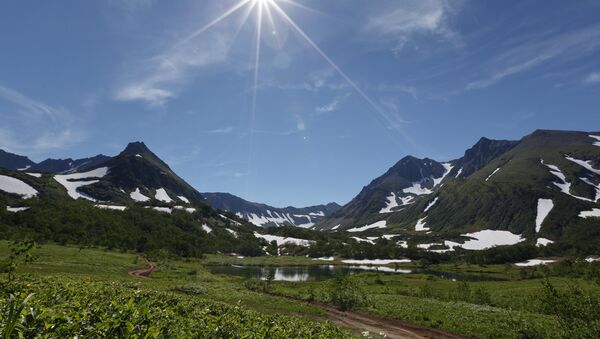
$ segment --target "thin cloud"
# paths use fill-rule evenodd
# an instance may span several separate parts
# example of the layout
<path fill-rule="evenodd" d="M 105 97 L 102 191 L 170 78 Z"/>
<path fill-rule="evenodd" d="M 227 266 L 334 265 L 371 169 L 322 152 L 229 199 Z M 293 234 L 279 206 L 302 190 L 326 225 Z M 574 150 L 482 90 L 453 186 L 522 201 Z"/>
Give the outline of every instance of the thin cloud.
<path fill-rule="evenodd" d="M 69 147 L 84 140 L 86 136 L 81 128 L 75 127 L 76 117 L 63 107 L 57 108 L 35 99 L 8 87 L 0 86 L 0 119 L 2 119 L 2 126 L 0 130 L 0 148 L 11 152 L 29 155 L 37 155 L 54 150 Z"/>
<path fill-rule="evenodd" d="M 385 8 L 378 14 L 370 17 L 366 25 L 366 30 L 383 36 L 393 40 L 395 43 L 394 51 L 397 52 L 401 51 L 411 39 L 418 35 L 426 35 L 433 36 L 438 40 L 442 40 L 457 43 L 459 42 L 459 35 L 450 27 L 449 20 L 450 16 L 457 13 L 463 1 L 430 0 L 409 0 L 400 2 L 392 8 Z"/>
<path fill-rule="evenodd" d="M 225 134 L 233 132 L 233 127 L 229 126 L 221 128 L 219 128 L 205 131 L 204 133 L 215 134 Z"/>
<path fill-rule="evenodd" d="M 486 88 L 493 85 L 510 76 L 525 72 L 552 61 L 560 59 L 566 60 L 579 58 L 596 50 L 600 47 L 600 26 L 592 26 L 580 30 L 556 35 L 547 33 L 536 37 L 526 39 L 514 44 L 504 52 L 491 60 L 485 68 L 493 70 L 486 75 L 476 80 L 469 82 L 463 89 L 467 91 Z"/>
<path fill-rule="evenodd" d="M 333 98 L 332 101 L 322 106 L 315 107 L 315 110 L 320 113 L 325 113 L 337 111 L 340 107 L 342 102 L 349 97 L 349 94 L 346 94 L 346 95 Z"/>
<path fill-rule="evenodd" d="M 592 72 L 584 79 L 584 83 L 590 84 L 599 83 L 600 83 L 600 72 Z"/>

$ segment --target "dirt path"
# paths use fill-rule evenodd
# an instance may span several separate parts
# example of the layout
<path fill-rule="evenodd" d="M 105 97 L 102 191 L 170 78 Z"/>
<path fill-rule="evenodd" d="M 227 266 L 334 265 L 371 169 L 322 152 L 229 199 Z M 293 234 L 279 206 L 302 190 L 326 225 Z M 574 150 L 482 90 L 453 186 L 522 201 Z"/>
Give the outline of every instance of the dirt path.
<path fill-rule="evenodd" d="M 130 274 L 129 275 L 142 278 L 149 278 L 149 276 L 152 272 L 158 268 L 158 264 L 147 259 L 148 258 L 143 258 L 145 262 L 148 267 L 140 269 L 133 270 L 128 272 Z"/>
<path fill-rule="evenodd" d="M 352 329 L 359 333 L 367 331 L 373 336 L 379 336 L 387 338 L 439 338 L 450 339 L 465 338 L 465 337 L 430 328 L 423 327 L 407 323 L 397 320 L 380 317 L 366 313 L 353 311 L 351 312 L 343 312 L 331 306 L 320 304 L 319 306 L 327 313 L 329 320 L 338 325 Z"/>

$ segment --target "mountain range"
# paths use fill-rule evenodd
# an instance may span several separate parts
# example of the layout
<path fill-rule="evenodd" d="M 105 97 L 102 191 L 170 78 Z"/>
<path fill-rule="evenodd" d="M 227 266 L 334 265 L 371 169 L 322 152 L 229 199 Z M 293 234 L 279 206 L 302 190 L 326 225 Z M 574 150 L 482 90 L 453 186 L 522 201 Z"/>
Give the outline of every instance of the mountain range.
<path fill-rule="evenodd" d="M 356 241 L 374 244 L 381 239 L 395 241 L 401 247 L 414 246 L 441 253 L 458 249 L 482 249 L 500 245 L 526 243 L 539 246 L 592 243 L 600 239 L 600 132 L 557 131 L 539 130 L 518 140 L 494 140 L 482 138 L 458 159 L 444 161 L 406 156 L 362 189 L 357 196 L 344 206 L 333 203 L 302 208 L 291 207 L 279 208 L 248 201 L 228 193 L 201 193 L 182 179 L 142 142 L 131 143 L 116 157 L 99 156 L 84 159 L 48 160 L 36 164 L 26 157 L 0 151 L 0 202 L 11 208 L 30 208 L 22 203 L 23 199 L 38 196 L 44 201 L 58 201 L 71 207 L 71 201 L 84 202 L 98 209 L 125 211 L 150 211 L 164 215 L 178 216 L 171 226 L 181 229 L 176 219 L 188 214 L 191 224 L 176 232 L 208 232 L 215 236 L 217 227 L 228 228 L 225 232 L 229 248 L 235 248 L 233 233 L 245 232 L 251 239 L 256 226 L 273 227 L 294 226 L 321 231 L 349 234 Z"/>

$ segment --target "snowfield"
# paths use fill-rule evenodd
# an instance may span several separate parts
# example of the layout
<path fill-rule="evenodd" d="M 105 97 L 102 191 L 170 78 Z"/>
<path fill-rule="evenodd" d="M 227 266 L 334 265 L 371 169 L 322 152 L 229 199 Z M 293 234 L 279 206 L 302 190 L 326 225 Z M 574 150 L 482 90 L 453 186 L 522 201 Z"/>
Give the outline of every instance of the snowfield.
<path fill-rule="evenodd" d="M 96 204 L 95 207 L 102 209 L 115 210 L 120 211 L 124 211 L 126 208 L 126 206 L 108 205 L 100 204 Z"/>
<path fill-rule="evenodd" d="M 425 226 L 426 224 L 425 219 L 428 217 L 425 217 L 418 220 L 415 226 L 415 231 L 421 232 L 422 231 L 429 231 L 430 229 Z"/>
<path fill-rule="evenodd" d="M 372 224 L 354 228 L 348 229 L 347 232 L 357 233 L 359 232 L 363 232 L 370 229 L 377 228 L 386 228 L 386 222 L 385 220 L 381 220 Z"/>
<path fill-rule="evenodd" d="M 164 188 L 161 188 L 156 190 L 155 199 L 167 203 L 169 203 L 173 202 L 173 199 L 169 196 Z"/>
<path fill-rule="evenodd" d="M 538 233 L 540 232 L 541 228 L 543 222 L 554 206 L 553 201 L 549 199 L 538 199 L 537 207 L 536 226 L 535 230 L 537 234 Z"/>
<path fill-rule="evenodd" d="M 257 238 L 261 238 L 265 240 L 270 243 L 272 241 L 276 241 L 277 245 L 277 246 L 281 246 L 287 243 L 291 243 L 299 246 L 308 247 L 315 242 L 310 240 L 278 236 L 265 234 L 261 234 L 257 232 L 254 232 L 254 236 Z"/>
<path fill-rule="evenodd" d="M 424 211 L 424 213 L 428 212 L 437 202 L 439 199 L 439 197 L 435 197 L 435 199 L 428 204 Z"/>
<path fill-rule="evenodd" d="M 29 207 L 13 207 L 7 206 L 6 209 L 9 212 L 16 213 L 28 210 L 31 208 Z"/>
<path fill-rule="evenodd" d="M 529 267 L 534 266 L 545 265 L 550 264 L 556 262 L 556 260 L 552 260 L 548 259 L 549 260 L 539 259 L 531 259 L 524 262 L 516 263 L 515 265 L 519 267 Z"/>
<path fill-rule="evenodd" d="M 342 260 L 342 263 L 356 265 L 385 265 L 397 263 L 408 263 L 413 262 L 409 259 L 365 259 L 361 260 L 349 259 L 345 259 L 347 260 Z"/>
<path fill-rule="evenodd" d="M 586 198 L 577 196 L 570 193 L 570 189 L 571 185 L 566 179 L 566 177 L 558 167 L 554 165 L 544 163 L 543 158 L 541 161 L 542 164 L 550 169 L 550 173 L 552 174 L 561 180 L 561 182 L 553 182 L 553 184 L 559 188 L 562 192 L 570 196 L 580 200 L 594 202 L 590 199 Z"/>
<path fill-rule="evenodd" d="M 141 193 L 139 188 L 135 188 L 137 189 L 135 191 L 130 193 L 130 198 L 137 202 L 146 202 L 152 199 L 146 196 Z"/>
<path fill-rule="evenodd" d="M 500 168 L 498 168 L 494 170 L 485 180 L 486 182 L 489 181 L 490 178 L 500 170 Z"/>
<path fill-rule="evenodd" d="M 584 211 L 580 212 L 579 217 L 584 218 L 596 217 L 600 217 L 600 209 L 598 208 L 594 208 L 590 211 Z"/>
<path fill-rule="evenodd" d="M 38 193 L 34 188 L 22 181 L 18 179 L 8 176 L 0 175 L 0 190 L 9 193 L 20 195 L 22 198 L 27 199 L 31 198 L 37 195 Z"/>
<path fill-rule="evenodd" d="M 491 248 L 496 246 L 513 245 L 521 242 L 525 240 L 521 235 L 514 234 L 508 231 L 496 230 L 485 230 L 477 232 L 464 234 L 461 236 L 475 238 L 472 240 L 467 240 L 464 244 L 460 244 L 449 242 L 445 242 L 448 244 L 456 245 L 468 250 L 481 250 Z"/>
<path fill-rule="evenodd" d="M 109 167 L 103 167 L 91 171 L 80 173 L 69 174 L 65 175 L 55 175 L 54 179 L 62 185 L 66 189 L 69 196 L 74 199 L 80 199 L 80 198 L 88 200 L 95 202 L 95 199 L 79 192 L 78 191 L 79 188 L 85 186 L 97 183 L 100 180 L 92 178 L 101 178 L 105 176 L 109 173 Z"/>
<path fill-rule="evenodd" d="M 536 242 L 536 246 L 538 247 L 543 246 L 548 246 L 546 245 L 550 244 L 554 243 L 554 241 L 544 238 L 538 238 Z"/>

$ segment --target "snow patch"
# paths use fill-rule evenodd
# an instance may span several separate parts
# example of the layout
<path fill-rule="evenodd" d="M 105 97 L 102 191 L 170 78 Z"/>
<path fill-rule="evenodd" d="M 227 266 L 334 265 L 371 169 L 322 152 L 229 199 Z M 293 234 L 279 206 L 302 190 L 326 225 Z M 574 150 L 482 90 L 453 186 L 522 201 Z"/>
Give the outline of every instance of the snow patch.
<path fill-rule="evenodd" d="M 194 214 L 192 213 L 196 212 L 196 209 L 194 208 L 186 208 L 183 206 L 174 206 L 174 209 L 181 210 L 183 210 L 190 214 Z"/>
<path fill-rule="evenodd" d="M 548 246 L 546 245 L 550 244 L 554 243 L 554 241 L 544 238 L 538 238 L 536 242 L 536 246 L 538 247 L 543 246 Z"/>
<path fill-rule="evenodd" d="M 314 241 L 289 237 L 276 236 L 276 235 L 261 234 L 257 232 L 254 232 L 254 236 L 257 238 L 261 238 L 265 240 L 270 243 L 272 241 L 276 241 L 277 246 L 281 246 L 285 244 L 290 243 L 300 246 L 307 247 L 314 243 Z"/>
<path fill-rule="evenodd" d="M 420 182 L 413 182 L 411 187 L 405 188 L 403 190 L 404 193 L 408 193 L 416 195 L 425 195 L 433 193 L 434 192 L 430 189 L 422 187 L 422 183 Z"/>
<path fill-rule="evenodd" d="M 146 202 L 150 200 L 150 198 L 146 196 L 141 193 L 139 188 L 135 188 L 137 189 L 135 191 L 130 193 L 130 198 L 137 202 Z"/>
<path fill-rule="evenodd" d="M 445 169 L 445 171 L 443 175 L 439 178 L 433 178 L 434 183 L 434 187 L 438 186 L 452 170 L 454 166 L 450 163 L 443 163 L 442 165 Z"/>
<path fill-rule="evenodd" d="M 396 212 L 392 210 L 397 207 L 404 206 L 414 203 L 414 196 L 397 197 L 395 193 L 390 191 L 390 195 L 385 199 L 387 199 L 386 206 L 379 211 L 380 214 Z M 400 198 L 401 203 L 400 205 L 396 199 Z"/>
<path fill-rule="evenodd" d="M 589 171 L 598 175 L 600 175 L 600 171 L 599 169 L 595 169 L 592 165 L 592 161 L 590 160 L 582 160 L 578 159 L 568 156 L 564 157 L 570 161 L 575 163 L 583 167 Z"/>
<path fill-rule="evenodd" d="M 566 177 L 558 167 L 554 165 L 544 163 L 543 158 L 541 161 L 542 164 L 550 169 L 550 173 L 552 174 L 561 180 L 561 182 L 553 182 L 553 184 L 559 188 L 562 192 L 577 199 L 585 201 L 594 202 L 590 199 L 586 198 L 577 196 L 570 193 L 570 189 L 571 185 L 566 179 Z"/>
<path fill-rule="evenodd" d="M 345 259 L 347 260 L 342 260 L 342 263 L 348 264 L 365 265 L 385 265 L 397 263 L 408 263 L 413 262 L 409 259 L 364 259 L 360 260 L 350 259 Z"/>
<path fill-rule="evenodd" d="M 489 181 L 490 178 L 500 170 L 500 168 L 498 168 L 494 170 L 485 180 L 486 182 Z"/>
<path fill-rule="evenodd" d="M 164 188 L 161 188 L 156 190 L 155 199 L 166 203 L 170 203 L 173 201 Z"/>
<path fill-rule="evenodd" d="M 219 214 L 220 217 L 224 219 L 229 220 L 231 222 L 235 225 L 240 225 L 242 224 L 238 222 L 233 219 L 230 218 L 222 214 Z"/>
<path fill-rule="evenodd" d="M 7 206 L 6 209 L 9 212 L 15 213 L 25 211 L 30 209 L 30 207 L 13 207 Z"/>
<path fill-rule="evenodd" d="M 439 197 L 435 197 L 435 199 L 429 203 L 427 207 L 425 208 L 424 213 L 426 212 L 435 205 L 439 199 Z"/>
<path fill-rule="evenodd" d="M 353 228 L 346 230 L 349 232 L 355 233 L 359 232 L 363 232 L 370 229 L 377 228 L 386 228 L 386 222 L 385 220 L 381 220 L 369 225 L 364 225 L 366 226 Z"/>
<path fill-rule="evenodd" d="M 600 136 L 590 135 L 589 136 L 589 137 L 595 139 L 599 141 L 593 143 L 593 145 L 598 146 L 600 147 Z"/>
<path fill-rule="evenodd" d="M 178 196 L 178 199 L 188 204 L 190 204 L 189 198 L 188 200 L 185 196 Z"/>
<path fill-rule="evenodd" d="M 120 211 L 124 211 L 126 208 L 126 206 L 109 205 L 101 204 L 96 204 L 95 207 L 102 209 L 115 210 Z"/>
<path fill-rule="evenodd" d="M 421 232 L 422 231 L 429 231 L 430 229 L 426 227 L 425 228 L 426 223 L 425 220 L 427 217 L 425 217 L 418 220 L 415 226 L 415 231 Z"/>
<path fill-rule="evenodd" d="M 460 168 L 455 176 L 455 178 L 459 178 L 459 177 L 462 173 L 463 172 L 463 168 Z"/>
<path fill-rule="evenodd" d="M 339 224 L 337 225 L 330 229 L 333 231 L 337 230 L 341 225 L 342 224 Z"/>
<path fill-rule="evenodd" d="M 31 198 L 37 195 L 38 193 L 34 188 L 22 181 L 18 179 L 8 176 L 0 175 L 0 190 L 10 193 L 20 195 L 22 198 L 27 199 Z"/>
<path fill-rule="evenodd" d="M 204 232 L 208 233 L 212 233 L 212 227 L 211 229 L 208 225 L 204 224 L 201 226 Z"/>
<path fill-rule="evenodd" d="M 227 231 L 231 234 L 236 238 L 238 238 L 238 233 L 235 231 L 227 228 L 225 230 Z"/>
<path fill-rule="evenodd" d="M 545 265 L 553 263 L 557 261 L 558 260 L 544 259 L 531 259 L 524 262 L 516 263 L 515 265 L 519 267 L 529 267 L 534 266 Z"/>
<path fill-rule="evenodd" d="M 33 173 L 29 172 L 25 174 L 38 178 L 42 177 L 42 174 L 40 173 Z"/>
<path fill-rule="evenodd" d="M 357 237 L 350 237 L 353 239 L 357 241 L 358 242 L 365 242 L 373 245 L 375 244 L 374 241 L 367 239 L 365 239 Z"/>
<path fill-rule="evenodd" d="M 509 245 L 513 245 L 521 242 L 525 240 L 522 235 L 514 234 L 508 231 L 496 230 L 485 230 L 477 232 L 464 234 L 462 236 L 473 238 L 475 240 L 470 240 L 459 246 L 468 250 L 481 250 L 486 249 L 497 246 Z"/>
<path fill-rule="evenodd" d="M 167 207 L 152 207 L 152 209 L 157 211 L 160 212 L 171 214 L 172 213 L 172 209 Z"/>
<path fill-rule="evenodd" d="M 537 207 L 536 226 L 535 230 L 537 234 L 538 233 L 540 232 L 541 228 L 543 222 L 554 206 L 553 201 L 549 199 L 538 199 Z"/>
<path fill-rule="evenodd" d="M 600 217 L 600 209 L 598 208 L 594 208 L 590 211 L 584 211 L 580 212 L 579 217 L 584 218 L 596 217 Z"/>
<path fill-rule="evenodd" d="M 336 259 L 333 257 L 320 257 L 318 258 L 314 258 L 311 260 L 327 261 L 333 261 Z"/>
<path fill-rule="evenodd" d="M 69 196 L 74 199 L 78 199 L 80 198 L 88 200 L 95 202 L 97 200 L 79 192 L 78 191 L 79 188 L 85 186 L 94 184 L 100 181 L 97 179 L 90 179 L 93 178 L 101 178 L 107 175 L 109 171 L 109 167 L 103 167 L 91 171 L 80 173 L 69 174 L 65 175 L 55 175 L 54 178 L 55 180 L 65 187 Z"/>

